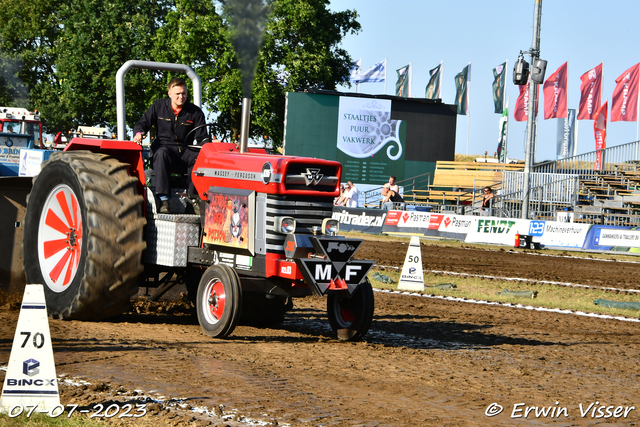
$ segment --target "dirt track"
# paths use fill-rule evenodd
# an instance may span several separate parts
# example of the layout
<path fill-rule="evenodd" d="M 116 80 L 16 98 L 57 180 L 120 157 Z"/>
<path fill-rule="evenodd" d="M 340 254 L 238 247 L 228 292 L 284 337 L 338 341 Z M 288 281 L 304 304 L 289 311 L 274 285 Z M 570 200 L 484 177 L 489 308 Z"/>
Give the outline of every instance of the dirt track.
<path fill-rule="evenodd" d="M 455 302 L 376 292 L 376 310 L 371 331 L 363 342 L 345 343 L 334 340 L 325 315 L 325 300 L 318 298 L 299 299 L 283 324 L 275 328 L 238 327 L 228 340 L 210 340 L 203 335 L 186 302 L 154 304 L 137 302 L 134 310 L 111 322 L 50 321 L 58 374 L 81 378 L 94 384 L 88 387 L 62 387 L 62 402 L 88 404 L 133 398 L 133 390 L 187 399 L 189 405 L 204 405 L 216 413 L 207 417 L 182 410 L 163 410 L 160 405 L 149 405 L 149 414 L 137 420 L 144 424 L 258 425 L 258 421 L 284 425 L 451 426 L 468 425 L 637 425 L 640 421 L 640 385 L 637 367 L 640 344 L 638 323 Z M 533 255 L 521 251 L 476 249 L 460 244 L 452 247 L 423 244 L 424 269 L 463 272 L 636 289 L 640 264 Z M 365 242 L 357 256 L 376 260 L 381 265 L 402 266 L 407 246 L 392 242 Z M 7 364 L 18 311 L 5 306 L 0 311 L 0 367 Z M 492 402 L 503 406 L 503 412 L 491 418 L 486 415 Z M 591 404 L 605 407 L 600 414 Z M 551 407 L 545 417 L 539 411 Z M 526 407 L 537 407 L 531 410 L 525 418 Z"/>

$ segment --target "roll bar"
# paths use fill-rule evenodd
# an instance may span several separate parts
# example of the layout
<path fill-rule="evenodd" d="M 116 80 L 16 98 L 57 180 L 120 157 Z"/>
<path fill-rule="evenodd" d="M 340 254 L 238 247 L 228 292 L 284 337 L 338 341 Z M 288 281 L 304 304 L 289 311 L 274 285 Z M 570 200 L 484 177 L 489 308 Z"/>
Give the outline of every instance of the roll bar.
<path fill-rule="evenodd" d="M 201 107 L 202 100 L 201 91 L 201 81 L 198 75 L 189 66 L 182 64 L 167 63 L 159 62 L 135 60 L 129 60 L 118 69 L 116 76 L 116 92 L 117 114 L 117 140 L 125 140 L 126 134 L 126 122 L 124 86 L 124 78 L 126 74 L 130 69 L 134 68 L 156 70 L 162 70 L 184 72 L 191 80 L 193 84 L 193 104 Z"/>

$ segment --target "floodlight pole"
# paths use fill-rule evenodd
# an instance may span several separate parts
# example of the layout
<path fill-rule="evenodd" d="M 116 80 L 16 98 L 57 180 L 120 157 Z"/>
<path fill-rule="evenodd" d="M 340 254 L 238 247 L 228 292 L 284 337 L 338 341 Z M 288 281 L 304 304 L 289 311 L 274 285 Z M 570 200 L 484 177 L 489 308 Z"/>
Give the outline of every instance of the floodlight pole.
<path fill-rule="evenodd" d="M 526 146 L 523 191 L 522 210 L 521 219 L 528 219 L 529 215 L 529 208 L 531 184 L 531 168 L 535 160 L 536 137 L 537 129 L 537 112 L 538 108 L 537 101 L 537 84 L 529 79 L 529 91 L 527 129 L 527 142 Z M 535 0 L 534 15 L 534 26 L 532 46 L 529 53 L 531 54 L 531 67 L 533 68 L 540 57 L 540 30 L 541 18 L 542 0 Z"/>

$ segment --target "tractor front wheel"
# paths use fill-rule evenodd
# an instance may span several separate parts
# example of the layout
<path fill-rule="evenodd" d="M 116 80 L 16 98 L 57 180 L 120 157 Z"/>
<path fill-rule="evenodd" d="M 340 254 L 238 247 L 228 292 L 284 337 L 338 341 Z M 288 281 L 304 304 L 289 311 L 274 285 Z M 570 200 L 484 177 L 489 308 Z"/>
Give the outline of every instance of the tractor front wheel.
<path fill-rule="evenodd" d="M 344 294 L 330 294 L 327 298 L 327 312 L 330 325 L 340 340 L 347 341 L 356 341 L 361 339 L 368 331 L 372 321 L 374 310 L 374 299 L 372 287 L 367 278 L 358 287 L 351 296 Z"/>
<path fill-rule="evenodd" d="M 216 338 L 223 338 L 232 333 L 238 323 L 242 307 L 242 294 L 239 277 L 233 269 L 225 265 L 217 264 L 209 267 L 202 276 L 198 288 L 196 306 L 198 320 L 203 331 L 206 335 Z"/>

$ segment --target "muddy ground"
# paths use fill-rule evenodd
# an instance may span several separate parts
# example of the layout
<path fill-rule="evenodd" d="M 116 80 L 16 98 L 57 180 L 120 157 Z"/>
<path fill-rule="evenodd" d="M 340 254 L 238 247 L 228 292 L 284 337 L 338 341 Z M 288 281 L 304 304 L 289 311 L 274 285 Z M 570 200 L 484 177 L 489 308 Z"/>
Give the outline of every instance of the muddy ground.
<path fill-rule="evenodd" d="M 111 321 L 101 323 L 49 320 L 58 374 L 87 381 L 92 384 L 60 387 L 62 404 L 105 405 L 115 401 L 141 402 L 147 397 L 162 398 L 160 403 L 146 400 L 147 415 L 111 421 L 128 425 L 210 425 L 375 426 L 639 425 L 640 421 L 639 323 L 423 298 L 414 296 L 375 292 L 376 308 L 370 332 L 362 342 L 346 343 L 333 339 L 325 314 L 325 300 L 318 298 L 297 299 L 283 324 L 269 328 L 239 326 L 227 340 L 212 340 L 203 335 L 186 299 L 157 303 L 135 301 L 133 310 Z M 424 269 L 576 283 L 584 285 L 639 289 L 640 263 L 590 259 L 586 253 L 581 260 L 567 256 L 548 256 L 496 247 L 443 246 L 422 242 Z M 380 265 L 401 267 L 408 246 L 397 242 L 365 242 L 357 257 L 373 259 Z M 0 367 L 8 363 L 18 312 L 14 304 L 0 308 Z M 204 407 L 210 412 L 199 414 L 188 407 Z"/>

